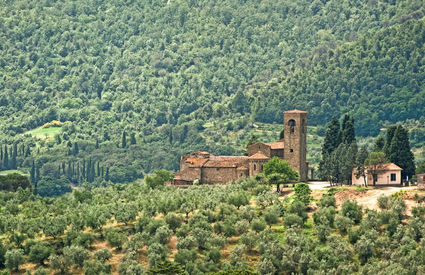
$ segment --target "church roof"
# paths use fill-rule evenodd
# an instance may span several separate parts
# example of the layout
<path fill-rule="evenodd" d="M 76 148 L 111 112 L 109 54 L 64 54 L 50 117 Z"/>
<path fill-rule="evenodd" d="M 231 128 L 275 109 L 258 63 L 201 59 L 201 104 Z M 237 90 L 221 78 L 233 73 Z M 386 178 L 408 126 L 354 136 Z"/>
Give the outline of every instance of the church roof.
<path fill-rule="evenodd" d="M 293 110 L 289 110 L 284 112 L 285 113 L 308 113 L 306 111 L 294 109 Z"/>
<path fill-rule="evenodd" d="M 282 141 L 276 141 L 278 142 L 264 143 L 269 146 L 270 146 L 271 149 L 284 149 L 284 142 Z"/>
<path fill-rule="evenodd" d="M 211 156 L 211 157 L 208 161 L 204 163 L 202 167 L 217 168 L 234 168 L 238 166 L 243 161 L 248 159 L 248 157 L 244 156 Z"/>
<path fill-rule="evenodd" d="M 210 159 L 206 158 L 188 158 L 186 161 L 186 163 L 189 163 L 189 167 L 202 167 L 206 161 L 207 162 Z"/>
<path fill-rule="evenodd" d="M 266 160 L 270 158 L 260 152 L 257 152 L 257 153 L 249 157 L 249 159 L 262 160 Z"/>

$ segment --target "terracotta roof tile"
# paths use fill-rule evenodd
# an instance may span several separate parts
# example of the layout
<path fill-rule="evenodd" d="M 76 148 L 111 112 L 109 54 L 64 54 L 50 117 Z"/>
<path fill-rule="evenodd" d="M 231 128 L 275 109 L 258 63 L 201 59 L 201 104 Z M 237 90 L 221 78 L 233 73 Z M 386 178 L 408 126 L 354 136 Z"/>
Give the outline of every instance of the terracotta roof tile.
<path fill-rule="evenodd" d="M 242 162 L 248 159 L 248 157 L 244 156 L 212 156 L 203 166 L 203 167 L 224 168 L 232 168 L 236 167 Z"/>
<path fill-rule="evenodd" d="M 189 163 L 189 167 L 202 167 L 206 161 L 207 162 L 209 159 L 207 158 L 188 158 L 187 160 L 186 158 L 186 163 Z"/>
<path fill-rule="evenodd" d="M 264 160 L 266 160 L 270 158 L 266 156 L 260 152 L 257 152 L 257 153 L 249 157 L 249 159 L 253 159 Z"/>
<path fill-rule="evenodd" d="M 276 141 L 278 142 L 264 143 L 269 146 L 270 146 L 271 149 L 284 149 L 284 142 L 282 141 Z"/>
<path fill-rule="evenodd" d="M 289 110 L 284 112 L 285 113 L 308 113 L 306 111 L 294 109 L 293 110 Z"/>

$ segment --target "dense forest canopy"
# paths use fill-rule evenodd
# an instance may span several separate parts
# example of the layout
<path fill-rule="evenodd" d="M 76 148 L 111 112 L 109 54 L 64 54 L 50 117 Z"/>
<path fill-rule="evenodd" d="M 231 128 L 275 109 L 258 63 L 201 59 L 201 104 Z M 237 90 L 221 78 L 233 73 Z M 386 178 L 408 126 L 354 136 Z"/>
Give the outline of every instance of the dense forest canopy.
<path fill-rule="evenodd" d="M 225 144 L 205 140 L 205 123 L 233 119 L 233 124 L 225 124 L 226 129 L 244 129 L 254 122 L 281 123 L 283 110 L 297 108 L 309 111 L 309 124 L 324 125 L 332 116 L 350 113 L 355 119 L 357 133 L 364 136 L 375 135 L 383 124 L 413 119 L 424 120 L 424 61 L 423 57 L 425 36 L 423 0 L 395 1 L 338 1 L 334 0 L 272 1 L 194 1 L 190 0 L 148 1 L 47 1 L 3 1 L 0 5 L 0 135 L 3 144 L 20 143 L 32 150 L 18 154 L 17 165 L 29 170 L 34 160 L 42 177 L 60 177 L 68 171 L 57 167 L 70 164 L 74 174 L 81 173 L 84 161 L 95 166 L 97 176 L 110 169 L 109 179 L 115 181 L 130 181 L 146 172 L 161 168 L 177 169 L 179 155 L 194 150 L 207 150 L 213 153 L 233 154 L 236 150 Z M 66 122 L 54 136 L 47 133 L 35 140 L 33 130 L 54 120 Z"/>

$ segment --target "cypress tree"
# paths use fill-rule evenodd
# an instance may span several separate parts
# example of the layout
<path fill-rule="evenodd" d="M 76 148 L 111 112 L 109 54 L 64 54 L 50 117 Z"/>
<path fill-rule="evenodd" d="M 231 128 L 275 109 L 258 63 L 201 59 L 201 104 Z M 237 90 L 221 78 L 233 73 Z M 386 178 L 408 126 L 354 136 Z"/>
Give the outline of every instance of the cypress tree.
<path fill-rule="evenodd" d="M 68 179 L 72 179 L 73 175 L 73 171 L 71 161 L 68 161 L 67 177 Z"/>
<path fill-rule="evenodd" d="M 36 165 L 35 174 L 35 181 L 37 184 L 40 179 L 40 169 L 38 165 Z"/>
<path fill-rule="evenodd" d="M 124 129 L 122 136 L 122 148 L 126 148 L 126 137 L 127 135 L 125 130 Z"/>
<path fill-rule="evenodd" d="M 89 159 L 89 160 L 86 167 L 86 181 L 90 182 L 88 181 L 90 181 L 91 169 L 91 159 Z"/>
<path fill-rule="evenodd" d="M 36 182 L 35 177 L 35 164 L 33 159 L 31 168 L 30 173 L 30 181 L 34 186 Z"/>
<path fill-rule="evenodd" d="M 100 177 L 100 164 L 101 163 L 97 162 L 97 177 Z"/>
<path fill-rule="evenodd" d="M 85 180 L 86 178 L 86 166 L 85 159 L 83 159 L 82 174 L 81 172 L 82 176 L 82 179 Z"/>
<path fill-rule="evenodd" d="M 78 142 L 74 142 L 73 153 L 74 156 L 78 155 L 79 151 Z"/>
<path fill-rule="evenodd" d="M 341 142 L 341 135 L 340 124 L 337 118 L 334 116 L 331 121 L 326 132 L 326 137 L 325 135 L 324 143 L 322 149 L 322 156 L 330 155 L 339 145 Z"/>
<path fill-rule="evenodd" d="M 385 141 L 383 137 L 381 136 L 379 136 L 375 141 L 374 147 L 373 150 L 375 152 L 383 152 L 385 144 Z"/>
<path fill-rule="evenodd" d="M 396 130 L 397 128 L 398 127 L 394 125 L 392 126 L 391 126 L 387 129 L 386 134 L 385 144 L 382 150 L 386 154 L 387 158 L 389 158 L 390 152 L 390 146 Z"/>
<path fill-rule="evenodd" d="M 95 148 L 98 149 L 99 147 L 99 141 L 100 140 L 96 139 Z"/>
<path fill-rule="evenodd" d="M 134 133 L 131 133 L 130 136 L 130 144 L 134 145 L 135 143 L 136 145 L 136 138 Z"/>
<path fill-rule="evenodd" d="M 106 168 L 105 179 L 107 181 L 109 181 L 109 167 Z"/>
<path fill-rule="evenodd" d="M 6 144 L 5 147 L 3 159 L 3 169 L 7 170 L 8 168 L 9 170 L 9 164 L 8 149 Z"/>
<path fill-rule="evenodd" d="M 14 142 L 12 151 L 11 166 L 10 164 L 11 169 L 16 169 L 17 167 L 17 153 L 18 155 L 17 148 L 17 144 L 15 143 Z"/>
<path fill-rule="evenodd" d="M 80 181 L 81 180 L 80 175 L 80 166 L 79 162 L 77 162 L 76 175 L 77 180 Z"/>
<path fill-rule="evenodd" d="M 353 119 L 346 115 L 344 118 L 345 122 L 343 122 L 342 135 L 342 142 L 348 144 L 352 144 L 350 143 L 356 142 L 355 134 L 354 121 Z"/>
<path fill-rule="evenodd" d="M 31 153 L 31 149 L 29 145 L 28 147 L 27 145 L 25 153 L 25 157 L 29 157 Z"/>
<path fill-rule="evenodd" d="M 403 169 L 401 173 L 402 174 L 402 178 L 406 179 L 407 177 L 411 178 L 415 173 L 415 169 L 414 156 L 411 150 L 409 141 L 408 132 L 403 126 L 399 125 L 394 133 L 391 143 L 389 147 L 389 153 L 388 157 L 390 161 L 401 167 Z"/>
<path fill-rule="evenodd" d="M 3 149 L 4 148 L 0 147 L 0 160 L 3 161 Z"/>

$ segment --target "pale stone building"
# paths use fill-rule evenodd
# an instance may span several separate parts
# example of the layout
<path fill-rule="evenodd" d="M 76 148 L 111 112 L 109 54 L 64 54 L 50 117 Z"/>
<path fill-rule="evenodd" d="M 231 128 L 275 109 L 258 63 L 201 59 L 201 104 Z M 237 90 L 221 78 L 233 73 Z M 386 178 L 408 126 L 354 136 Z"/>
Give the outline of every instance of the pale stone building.
<path fill-rule="evenodd" d="M 401 174 L 402 168 L 393 163 L 387 163 L 380 165 L 377 169 L 378 173 L 377 174 L 376 185 L 401 185 L 402 181 L 401 180 Z M 365 185 L 365 177 L 356 178 L 355 174 L 357 170 L 353 169 L 352 175 L 352 179 L 353 185 Z M 373 175 L 366 173 L 366 183 L 369 187 L 373 185 Z"/>
<path fill-rule="evenodd" d="M 222 184 L 234 181 L 243 177 L 252 177 L 262 172 L 264 164 L 271 158 L 276 156 L 289 162 L 293 169 L 299 173 L 300 177 L 300 181 L 306 181 L 308 172 L 308 163 L 306 159 L 307 116 L 307 112 L 298 110 L 284 111 L 284 139 L 270 143 L 263 143 L 261 142 L 248 146 L 248 156 L 216 156 L 206 152 L 200 152 L 192 153 L 181 156 L 180 165 L 180 170 L 176 173 L 172 184 L 179 185 L 190 185 L 196 180 L 203 184 Z"/>

